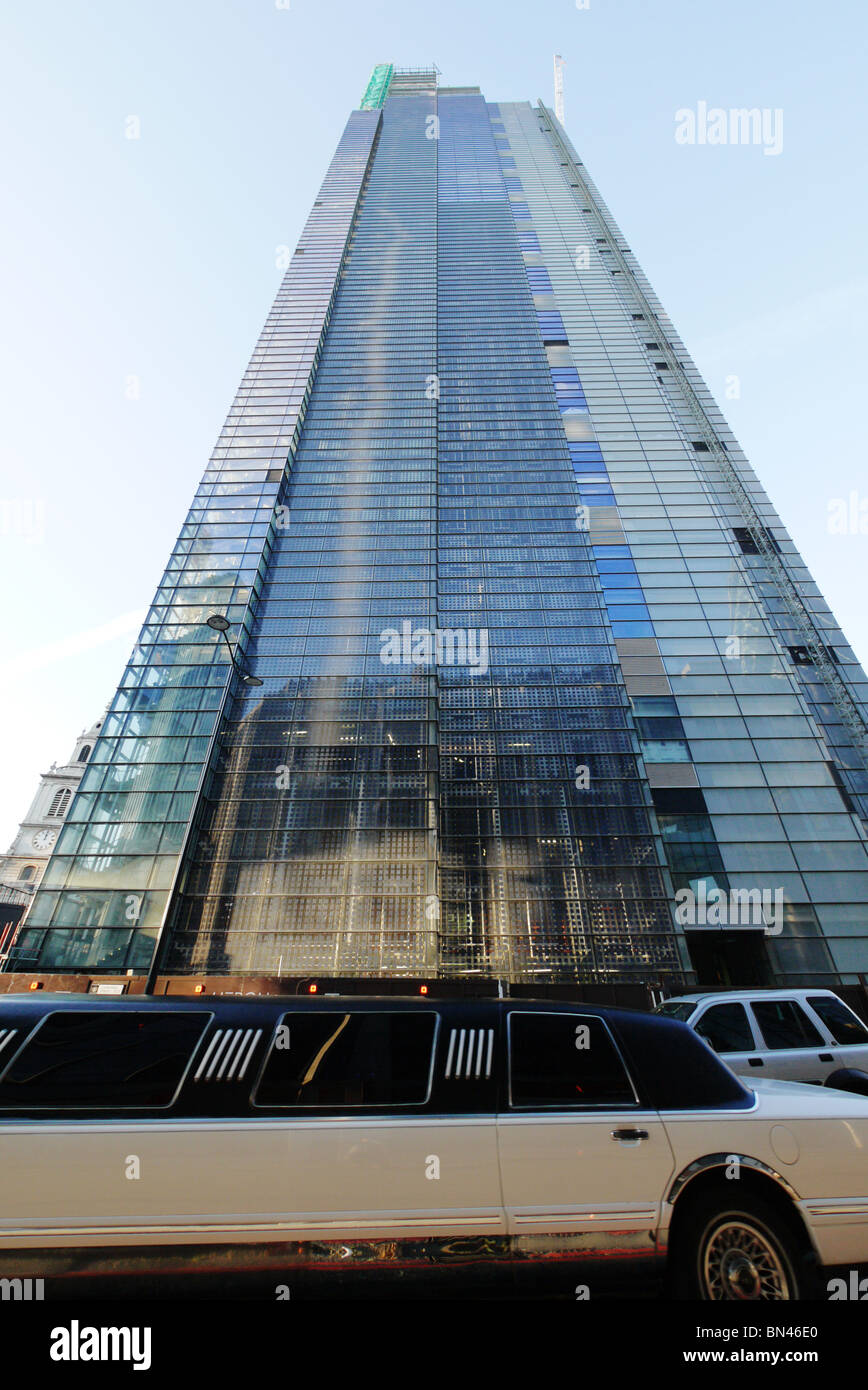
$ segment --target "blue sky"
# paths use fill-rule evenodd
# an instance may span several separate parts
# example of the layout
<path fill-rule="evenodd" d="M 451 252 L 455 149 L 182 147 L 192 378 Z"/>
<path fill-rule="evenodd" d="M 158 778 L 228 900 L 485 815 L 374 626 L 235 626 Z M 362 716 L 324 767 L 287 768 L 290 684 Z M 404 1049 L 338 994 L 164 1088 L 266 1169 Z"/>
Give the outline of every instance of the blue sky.
<path fill-rule="evenodd" d="M 295 243 L 346 118 L 378 61 L 416 67 L 435 61 L 448 85 L 479 84 L 489 100 L 552 100 L 552 55 L 565 57 L 566 128 L 862 660 L 868 661 L 868 607 L 863 600 L 866 534 L 830 534 L 828 509 L 835 499 L 868 498 L 864 434 L 868 278 L 864 257 L 868 216 L 864 58 L 868 11 L 861 0 L 731 0 L 720 6 L 688 0 L 534 0 L 349 3 L 345 0 L 148 0 L 45 0 L 7 10 L 0 74 L 6 216 L 0 222 L 2 449 L 0 556 L 4 644 L 0 853 L 27 808 L 40 770 L 66 757 L 77 734 L 108 702 L 280 278 L 278 249 Z M 675 112 L 700 103 L 782 109 L 783 150 L 770 158 L 757 147 L 677 144 Z M 140 121 L 139 139 L 126 138 L 130 116 Z M 736 376 L 740 396 L 727 398 L 727 379 Z"/>

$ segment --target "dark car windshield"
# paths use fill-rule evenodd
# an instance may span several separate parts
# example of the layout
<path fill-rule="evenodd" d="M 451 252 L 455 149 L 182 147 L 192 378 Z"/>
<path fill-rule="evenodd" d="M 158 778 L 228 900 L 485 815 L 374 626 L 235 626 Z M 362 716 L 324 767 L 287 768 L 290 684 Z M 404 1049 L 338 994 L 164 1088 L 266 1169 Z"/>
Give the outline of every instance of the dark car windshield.
<path fill-rule="evenodd" d="M 690 1018 L 696 1007 L 695 1002 L 665 1001 L 652 1012 L 658 1015 L 673 1018 L 679 1021 L 685 1022 Z"/>

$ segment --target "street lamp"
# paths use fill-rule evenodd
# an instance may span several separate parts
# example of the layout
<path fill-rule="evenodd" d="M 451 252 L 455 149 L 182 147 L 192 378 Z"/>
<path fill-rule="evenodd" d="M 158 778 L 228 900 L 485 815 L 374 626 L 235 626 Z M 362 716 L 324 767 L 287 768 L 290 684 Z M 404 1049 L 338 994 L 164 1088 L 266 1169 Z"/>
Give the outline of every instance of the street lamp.
<path fill-rule="evenodd" d="M 221 634 L 228 648 L 233 667 L 239 674 L 243 683 L 249 687 L 259 687 L 263 685 L 263 680 L 251 674 L 243 672 L 236 659 L 235 652 L 226 634 L 232 625 L 225 616 L 220 614 L 212 614 L 206 621 L 207 625 Z"/>

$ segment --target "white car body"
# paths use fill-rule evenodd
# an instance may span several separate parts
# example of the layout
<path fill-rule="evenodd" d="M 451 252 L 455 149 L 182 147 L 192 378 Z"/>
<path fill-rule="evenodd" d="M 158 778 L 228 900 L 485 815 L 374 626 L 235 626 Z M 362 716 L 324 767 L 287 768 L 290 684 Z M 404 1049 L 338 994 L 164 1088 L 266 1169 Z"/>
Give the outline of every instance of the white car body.
<path fill-rule="evenodd" d="M 730 1154 L 748 1156 L 776 1173 L 776 1180 L 788 1189 L 804 1221 L 821 1265 L 855 1265 L 868 1262 L 868 1098 L 811 1085 L 768 1079 L 749 1082 L 757 1102 L 751 1112 L 729 1117 L 724 1132 Z M 709 1114 L 666 1115 L 664 1123 L 678 1173 L 700 1159 L 700 1151 L 706 1150 L 715 1117 Z"/>
<path fill-rule="evenodd" d="M 868 1072 L 868 1030 L 850 1008 L 831 991 L 819 989 L 750 990 L 687 993 L 666 999 L 657 1012 L 688 1024 L 704 1038 L 733 1071 L 752 1082 L 760 1077 L 823 1084 L 830 1075 L 843 1067 Z M 775 1036 L 763 1016 L 765 1005 L 771 1011 L 784 1007 L 804 1034 L 798 1043 L 770 1046 Z M 748 1045 L 735 1048 L 721 1045 L 721 1024 L 724 1012 L 739 1007 Z M 865 1042 L 853 1041 L 860 1031 Z M 836 1020 L 834 1032 L 829 1023 L 830 1017 Z M 847 1040 L 842 1040 L 845 1034 L 853 1035 Z"/>

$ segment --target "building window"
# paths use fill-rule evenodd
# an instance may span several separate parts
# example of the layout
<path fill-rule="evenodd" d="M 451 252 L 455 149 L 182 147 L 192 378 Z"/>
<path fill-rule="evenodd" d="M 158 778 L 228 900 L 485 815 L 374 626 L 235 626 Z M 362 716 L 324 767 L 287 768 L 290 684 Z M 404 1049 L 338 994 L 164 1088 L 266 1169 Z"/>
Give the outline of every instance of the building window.
<path fill-rule="evenodd" d="M 85 745 L 80 752 L 78 756 L 78 762 L 86 762 L 91 752 L 91 745 Z"/>
<path fill-rule="evenodd" d="M 19 881 L 28 881 L 32 879 L 36 871 L 34 866 L 28 865 L 23 867 L 18 876 Z"/>
<path fill-rule="evenodd" d="M 838 766 L 833 760 L 828 760 L 826 765 L 848 812 L 852 814 L 855 810 L 854 804 L 850 796 L 848 787 L 844 781 Z"/>
<path fill-rule="evenodd" d="M 72 794 L 71 790 L 66 788 L 60 788 L 55 793 L 47 814 L 51 816 L 62 817 L 64 816 L 68 807 Z"/>

